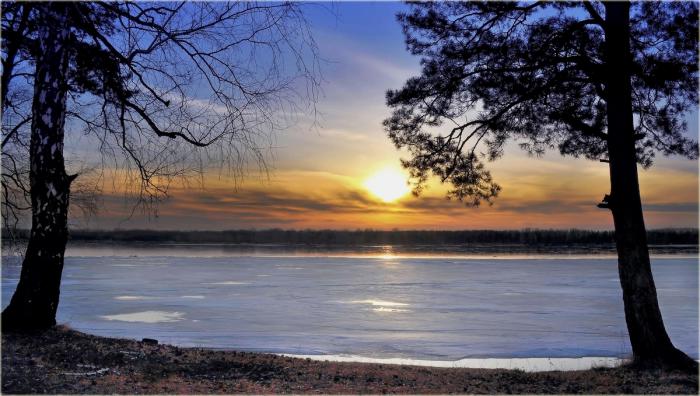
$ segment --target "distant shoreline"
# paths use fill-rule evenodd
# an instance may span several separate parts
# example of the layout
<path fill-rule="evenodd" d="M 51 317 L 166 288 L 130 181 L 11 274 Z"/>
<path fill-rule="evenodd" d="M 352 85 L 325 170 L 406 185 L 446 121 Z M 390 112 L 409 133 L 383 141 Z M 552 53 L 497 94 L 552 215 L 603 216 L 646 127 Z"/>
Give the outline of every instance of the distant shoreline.
<path fill-rule="evenodd" d="M 618 257 L 614 244 L 555 244 L 539 245 L 494 243 L 488 244 L 406 244 L 384 245 L 376 244 L 352 245 L 262 243 L 205 243 L 154 241 L 70 240 L 67 245 L 66 257 L 140 257 L 246 257 L 250 256 L 275 258 L 298 257 L 352 258 L 363 259 L 433 259 L 450 260 L 483 259 L 611 259 Z M 649 249 L 652 259 L 669 258 L 698 258 L 700 251 L 698 245 L 686 244 L 650 244 Z M 3 256 L 22 255 L 25 241 L 15 241 L 4 245 Z"/>
<path fill-rule="evenodd" d="M 450 231 L 428 230 L 396 230 L 392 231 L 372 230 L 299 230 L 268 229 L 262 230 L 190 231 L 122 230 L 70 230 L 70 241 L 93 242 L 125 242 L 199 244 L 231 244 L 246 245 L 273 244 L 323 246 L 358 246 L 381 245 L 424 246 L 502 246 L 525 246 L 533 248 L 559 246 L 597 246 L 614 247 L 614 231 L 602 231 L 573 229 L 565 230 L 530 229 L 514 230 L 468 230 Z M 654 229 L 647 232 L 648 244 L 655 246 L 698 246 L 698 229 Z M 21 230 L 14 235 L 18 240 L 25 239 L 28 234 L 28 230 Z"/>
<path fill-rule="evenodd" d="M 159 257 L 163 256 L 184 257 L 245 257 L 250 256 L 276 258 L 299 257 L 353 258 L 364 259 L 436 259 L 449 260 L 482 259 L 612 259 L 618 257 L 614 243 L 560 243 L 538 244 L 516 243 L 456 243 L 431 244 L 417 243 L 381 244 L 375 243 L 359 244 L 240 242 L 200 242 L 154 241 L 98 239 L 70 239 L 67 244 L 66 257 L 115 257 L 144 256 Z M 698 244 L 665 243 L 648 245 L 652 259 L 675 258 L 698 258 L 700 251 Z M 4 241 L 2 256 L 23 255 L 26 240 Z"/>

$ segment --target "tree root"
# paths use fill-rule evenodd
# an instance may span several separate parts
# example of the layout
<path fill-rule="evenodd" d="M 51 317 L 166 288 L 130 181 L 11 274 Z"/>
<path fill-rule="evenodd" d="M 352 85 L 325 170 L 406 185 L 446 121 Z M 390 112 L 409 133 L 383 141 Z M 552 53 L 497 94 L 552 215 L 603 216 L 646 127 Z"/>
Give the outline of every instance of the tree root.
<path fill-rule="evenodd" d="M 698 374 L 699 370 L 698 362 L 677 348 L 674 347 L 666 353 L 660 356 L 639 357 L 635 357 L 629 367 L 642 370 L 671 370 L 680 371 L 691 374 Z"/>

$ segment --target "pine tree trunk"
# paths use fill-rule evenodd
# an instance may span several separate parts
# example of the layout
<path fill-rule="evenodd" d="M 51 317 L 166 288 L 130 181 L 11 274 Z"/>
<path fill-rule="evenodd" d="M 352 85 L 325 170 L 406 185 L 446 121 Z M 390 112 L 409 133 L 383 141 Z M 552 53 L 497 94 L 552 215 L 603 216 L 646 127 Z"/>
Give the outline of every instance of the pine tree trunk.
<path fill-rule="evenodd" d="M 45 329 L 56 324 L 55 318 L 59 300 L 59 292 L 67 235 L 67 219 L 70 184 L 73 178 L 66 174 L 63 153 L 64 129 L 66 109 L 68 54 L 67 45 L 70 32 L 67 20 L 67 4 L 58 2 L 43 2 L 36 5 L 41 22 L 38 26 L 40 49 L 36 65 L 30 145 L 30 188 L 32 207 L 32 227 L 18 285 L 9 305 L 2 313 L 2 330 L 17 330 L 28 331 Z"/>
<path fill-rule="evenodd" d="M 614 221 L 619 273 L 623 294 L 625 315 L 635 363 L 646 366 L 661 366 L 687 368 L 697 371 L 697 363 L 673 346 L 665 329 L 658 303 L 656 291 L 651 269 L 638 180 L 631 93 L 631 69 L 629 2 L 606 2 L 606 41 L 608 144 L 611 191 L 608 201 Z"/>

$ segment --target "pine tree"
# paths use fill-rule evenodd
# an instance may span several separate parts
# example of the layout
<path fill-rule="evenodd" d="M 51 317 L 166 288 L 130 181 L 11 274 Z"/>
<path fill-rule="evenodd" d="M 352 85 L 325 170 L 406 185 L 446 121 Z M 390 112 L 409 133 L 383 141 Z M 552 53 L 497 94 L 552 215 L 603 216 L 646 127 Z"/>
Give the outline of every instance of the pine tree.
<path fill-rule="evenodd" d="M 562 155 L 610 162 L 610 191 L 598 206 L 612 211 L 627 325 L 635 361 L 642 365 L 664 365 L 697 369 L 697 363 L 673 346 L 665 330 L 652 277 L 636 166 L 650 167 L 656 153 L 681 155 L 695 160 L 698 155 L 697 143 L 685 137 L 685 114 L 698 105 L 698 2 L 469 2 L 436 2 L 412 4 L 412 12 L 399 14 L 409 52 L 421 57 L 422 74 L 407 81 L 402 89 L 387 92 L 387 103 L 394 111 L 384 124 L 391 141 L 411 154 L 403 163 L 415 181 L 415 193 L 419 193 L 431 174 L 453 187 L 448 194 L 474 205 L 494 200 L 500 190 L 482 161 L 501 157 L 506 141 L 513 140 L 530 153 L 540 154 L 549 149 L 558 149 Z"/>

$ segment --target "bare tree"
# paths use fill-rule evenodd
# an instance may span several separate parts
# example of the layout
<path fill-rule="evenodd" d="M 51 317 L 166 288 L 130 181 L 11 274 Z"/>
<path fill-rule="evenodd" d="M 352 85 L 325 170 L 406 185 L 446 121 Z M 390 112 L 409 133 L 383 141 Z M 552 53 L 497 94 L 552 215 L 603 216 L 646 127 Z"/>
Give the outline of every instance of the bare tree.
<path fill-rule="evenodd" d="M 3 70 L 2 80 L 3 110 L 3 218 L 16 221 L 23 211 L 32 210 L 32 227 L 17 289 L 2 316 L 2 329 L 31 330 L 54 326 L 66 240 L 69 199 L 79 173 L 67 172 L 64 156 L 64 138 L 80 137 L 94 147 L 94 158 L 87 159 L 107 169 L 122 169 L 124 187 L 136 193 L 141 204 L 150 205 L 166 197 L 173 180 L 199 174 L 214 162 L 234 171 L 248 160 L 264 161 L 264 140 L 296 120 L 295 115 L 314 108 L 320 79 L 317 49 L 299 3 L 181 2 L 157 3 L 125 2 L 13 2 L 3 3 L 2 38 Z"/>

